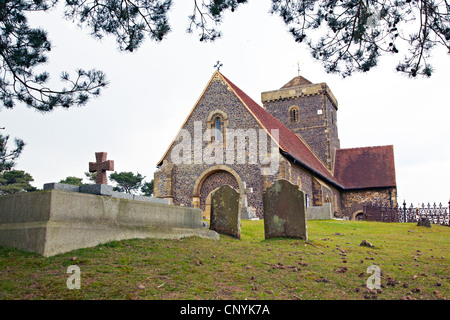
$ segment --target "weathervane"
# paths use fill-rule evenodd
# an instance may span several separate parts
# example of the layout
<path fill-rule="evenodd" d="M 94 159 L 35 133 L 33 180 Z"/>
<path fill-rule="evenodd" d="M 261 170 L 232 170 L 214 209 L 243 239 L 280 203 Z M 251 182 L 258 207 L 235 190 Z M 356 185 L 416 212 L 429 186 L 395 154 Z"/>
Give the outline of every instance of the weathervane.
<path fill-rule="evenodd" d="M 220 68 L 224 65 L 218 60 L 214 66 L 217 70 L 218 71 L 220 71 Z"/>
<path fill-rule="evenodd" d="M 298 76 L 300 76 L 300 68 L 299 63 L 300 65 L 300 60 L 297 61 L 298 71 Z"/>

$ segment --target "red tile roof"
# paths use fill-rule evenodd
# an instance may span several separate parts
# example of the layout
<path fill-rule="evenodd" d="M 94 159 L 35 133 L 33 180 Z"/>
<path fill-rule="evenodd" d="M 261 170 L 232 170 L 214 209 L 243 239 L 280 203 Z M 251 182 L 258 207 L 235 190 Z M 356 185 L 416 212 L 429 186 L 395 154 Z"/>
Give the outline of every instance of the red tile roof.
<path fill-rule="evenodd" d="M 278 143 L 280 148 L 294 158 L 301 164 L 324 178 L 342 188 L 342 186 L 333 176 L 331 173 L 310 149 L 306 145 L 303 141 L 298 138 L 295 134 L 259 105 L 239 88 L 228 79 L 221 74 L 223 78 L 230 86 L 238 96 L 244 103 L 248 109 L 267 131 L 268 131 L 269 135 L 272 129 L 279 129 L 279 141 Z"/>
<path fill-rule="evenodd" d="M 282 87 L 281 88 L 281 89 L 285 89 L 295 87 L 299 87 L 313 84 L 312 82 L 305 78 L 301 76 L 298 76 L 294 78 Z"/>
<path fill-rule="evenodd" d="M 366 147 L 360 148 L 342 149 L 336 150 L 335 165 L 335 170 L 334 175 L 336 179 L 344 185 L 346 189 L 372 188 L 377 187 L 391 187 L 396 186 L 395 170 L 393 146 L 388 144 L 388 146 Z"/>

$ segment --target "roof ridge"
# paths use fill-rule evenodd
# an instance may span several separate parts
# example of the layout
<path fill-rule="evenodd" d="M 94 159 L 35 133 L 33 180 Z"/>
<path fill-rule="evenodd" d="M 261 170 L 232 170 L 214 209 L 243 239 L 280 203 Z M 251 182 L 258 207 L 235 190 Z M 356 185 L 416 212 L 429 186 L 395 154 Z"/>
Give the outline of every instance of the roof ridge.
<path fill-rule="evenodd" d="M 393 147 L 393 145 L 381 145 L 377 146 L 373 146 L 359 147 L 344 148 L 336 149 L 336 151 L 345 150 L 350 150 L 361 149 L 378 148 Z"/>

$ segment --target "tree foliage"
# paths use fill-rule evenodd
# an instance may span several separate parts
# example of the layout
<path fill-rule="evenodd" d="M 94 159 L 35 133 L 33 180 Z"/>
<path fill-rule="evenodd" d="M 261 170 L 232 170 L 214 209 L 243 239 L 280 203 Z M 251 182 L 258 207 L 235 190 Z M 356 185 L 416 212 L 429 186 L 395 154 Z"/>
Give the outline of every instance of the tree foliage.
<path fill-rule="evenodd" d="M 53 8 L 57 1 L 30 0 L 0 0 L 0 98 L 5 108 L 13 108 L 16 102 L 21 102 L 39 111 L 50 111 L 55 107 L 59 106 L 67 108 L 76 105 L 84 105 L 91 96 L 97 96 L 100 92 L 100 88 L 106 84 L 103 72 L 94 70 L 88 71 L 81 69 L 77 70 L 75 76 L 71 77 L 66 71 L 61 74 L 61 81 L 69 87 L 56 90 L 48 88 L 46 84 L 50 76 L 48 72 L 35 72 L 37 67 L 47 62 L 47 54 L 52 48 L 46 31 L 40 28 L 33 28 L 28 25 L 27 13 L 39 11 L 47 11 Z"/>
<path fill-rule="evenodd" d="M 109 175 L 110 180 L 114 181 L 117 185 L 114 190 L 127 193 L 131 193 L 139 190 L 142 186 L 142 182 L 145 177 L 138 173 L 134 174 L 131 172 L 114 172 Z"/>
<path fill-rule="evenodd" d="M 246 3 L 248 0 L 214 0 L 206 1 L 194 0 L 194 7 L 193 14 L 189 16 L 190 23 L 187 32 L 192 33 L 194 29 L 200 30 L 200 41 L 213 41 L 222 36 L 222 33 L 215 27 L 222 22 L 223 15 L 227 10 L 234 12 L 240 4 Z"/>
<path fill-rule="evenodd" d="M 13 168 L 15 159 L 19 157 L 25 145 L 24 141 L 16 138 L 14 142 L 15 146 L 12 150 L 8 150 L 8 145 L 9 135 L 4 136 L 0 134 L 0 173 L 6 170 L 10 170 Z"/>
<path fill-rule="evenodd" d="M 76 21 L 90 29 L 93 36 L 100 39 L 105 35 L 114 35 L 121 50 L 132 51 L 138 48 L 147 33 L 152 40 L 161 41 L 170 30 L 167 14 L 172 5 L 172 0 L 82 0 L 66 0 L 65 4 L 66 8 L 65 14 L 66 18 Z"/>
<path fill-rule="evenodd" d="M 322 62 L 327 72 L 340 74 L 345 77 L 350 75 L 355 71 L 366 72 L 377 65 L 380 55 L 388 53 L 405 56 L 400 61 L 396 70 L 412 77 L 419 75 L 429 77 L 432 73 L 433 69 L 429 61 L 431 49 L 439 45 L 444 46 L 450 52 L 450 4 L 446 1 L 389 1 L 385 0 L 307 1 L 272 0 L 272 13 L 281 16 L 296 41 L 301 42 L 306 40 L 314 57 Z"/>
<path fill-rule="evenodd" d="M 141 191 L 142 195 L 147 196 L 151 196 L 153 195 L 154 187 L 154 179 L 153 179 L 149 182 L 144 182 L 141 188 Z"/>
<path fill-rule="evenodd" d="M 0 194 L 12 194 L 22 192 L 27 192 L 34 191 L 37 189 L 29 184 L 34 180 L 31 175 L 23 171 L 19 170 L 9 170 L 11 171 L 6 171 L 0 174 Z"/>
<path fill-rule="evenodd" d="M 270 12 L 281 17 L 295 41 L 307 43 L 313 57 L 321 61 L 327 72 L 340 74 L 345 77 L 356 71 L 367 72 L 377 65 L 380 57 L 386 53 L 402 56 L 396 70 L 413 77 L 420 75 L 429 77 L 434 69 L 429 62 L 431 50 L 439 45 L 450 51 L 450 5 L 448 1 L 438 0 L 404 1 L 372 0 L 272 0 Z M 90 97 L 97 96 L 107 83 L 103 71 L 78 69 L 73 76 L 64 71 L 59 78 L 66 87 L 59 89 L 48 88 L 49 72 L 36 72 L 37 67 L 47 62 L 47 53 L 53 48 L 45 30 L 29 26 L 27 15 L 33 12 L 54 10 L 59 0 L 0 0 L 0 98 L 5 108 L 13 108 L 16 102 L 20 102 L 43 112 L 50 111 L 57 107 L 68 107 L 86 104 Z M 173 4 L 172 0 L 64 0 L 64 17 L 86 27 L 95 38 L 111 35 L 115 37 L 120 50 L 133 51 L 141 45 L 147 34 L 153 41 L 162 41 L 171 29 L 168 14 Z M 214 41 L 222 35 L 219 26 L 226 12 L 232 12 L 249 1 L 245 0 L 193 0 L 193 13 L 187 17 L 188 32 L 197 32 L 200 41 Z"/>
<path fill-rule="evenodd" d="M 412 77 L 419 75 L 427 77 L 431 76 L 433 69 L 429 62 L 431 50 L 437 46 L 443 46 L 450 52 L 450 6 L 448 1 L 436 0 L 409 1 L 369 0 L 272 0 L 271 14 L 280 16 L 297 42 L 306 42 L 314 58 L 322 62 L 327 72 L 340 74 L 344 77 L 349 76 L 354 72 L 367 72 L 377 65 L 380 57 L 384 54 L 402 55 L 396 70 Z M 246 0 L 218 0 L 200 1 L 194 0 L 194 13 L 190 17 L 189 32 L 194 28 L 199 30 L 200 40 L 214 40 L 222 34 L 215 28 L 222 20 L 224 12 L 228 10 L 233 11 Z"/>
<path fill-rule="evenodd" d="M 68 184 L 70 185 L 79 186 L 83 185 L 83 181 L 82 183 L 83 178 L 73 177 L 75 176 L 69 176 L 64 179 L 59 181 L 59 183 Z"/>
<path fill-rule="evenodd" d="M 96 183 L 96 177 L 97 173 L 95 172 L 86 172 L 84 173 L 86 178 L 87 178 L 89 182 Z"/>

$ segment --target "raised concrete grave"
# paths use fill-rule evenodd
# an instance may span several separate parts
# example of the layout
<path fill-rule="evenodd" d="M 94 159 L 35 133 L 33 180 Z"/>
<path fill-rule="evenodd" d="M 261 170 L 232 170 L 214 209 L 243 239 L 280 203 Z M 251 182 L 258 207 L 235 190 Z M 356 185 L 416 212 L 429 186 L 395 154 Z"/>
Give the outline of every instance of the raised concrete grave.
<path fill-rule="evenodd" d="M 274 184 L 263 193 L 264 220 L 265 238 L 267 239 L 275 237 L 288 237 L 299 238 L 307 240 L 306 212 L 305 208 L 304 193 L 295 185 L 286 180 L 276 180 Z"/>
<path fill-rule="evenodd" d="M 120 240 L 136 238 L 159 238 L 170 239 L 194 236 L 218 240 L 219 236 L 216 232 L 202 228 L 202 211 L 196 208 L 180 207 L 172 205 L 116 198 L 111 196 L 104 196 L 57 190 L 47 190 L 12 195 L 0 196 L 0 246 L 17 248 L 27 251 L 36 252 L 47 257 L 81 248 L 89 247 L 115 240 Z"/>
<path fill-rule="evenodd" d="M 124 199 L 144 201 L 165 204 L 169 204 L 169 201 L 167 199 L 137 195 L 120 192 L 113 191 L 113 187 L 109 185 L 101 184 L 96 184 L 77 186 L 59 183 L 46 183 L 43 187 L 44 190 L 57 190 L 64 191 L 85 193 L 90 194 L 108 196 Z"/>

